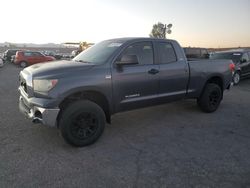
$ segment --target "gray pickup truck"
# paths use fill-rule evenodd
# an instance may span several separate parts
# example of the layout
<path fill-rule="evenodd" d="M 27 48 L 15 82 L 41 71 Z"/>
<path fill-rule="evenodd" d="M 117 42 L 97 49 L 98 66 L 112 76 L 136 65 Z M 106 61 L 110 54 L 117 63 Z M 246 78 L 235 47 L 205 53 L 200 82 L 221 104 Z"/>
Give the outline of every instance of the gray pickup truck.
<path fill-rule="evenodd" d="M 197 99 L 197 103 L 204 112 L 212 112 L 217 109 L 223 97 L 223 91 L 230 88 L 232 77 L 234 70 L 234 64 L 229 60 L 207 60 L 187 62 L 183 49 L 175 40 L 169 40 L 145 38 L 122 38 L 103 41 L 97 44 L 76 56 L 72 61 L 61 61 L 49 63 L 37 64 L 26 68 L 20 72 L 20 85 L 19 89 L 20 93 L 19 107 L 21 111 L 35 123 L 40 123 L 60 129 L 63 137 L 69 144 L 76 146 L 84 146 L 94 143 L 103 133 L 106 122 L 111 123 L 111 115 L 120 112 L 155 105 L 187 98 Z"/>

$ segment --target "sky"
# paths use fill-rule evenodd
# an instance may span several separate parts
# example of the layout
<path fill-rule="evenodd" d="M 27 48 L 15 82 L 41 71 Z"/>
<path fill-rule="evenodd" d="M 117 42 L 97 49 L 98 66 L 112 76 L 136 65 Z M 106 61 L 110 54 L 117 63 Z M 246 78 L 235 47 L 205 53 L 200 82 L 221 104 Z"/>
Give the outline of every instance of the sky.
<path fill-rule="evenodd" d="M 0 42 L 25 43 L 57 43 L 86 41 L 95 43 L 107 39 L 121 37 L 148 37 L 154 23 L 161 22 L 165 24 L 173 23 L 172 34 L 166 36 L 179 42 L 182 46 L 205 47 L 210 48 L 237 47 L 250 46 L 250 0 L 122 0 L 21 0 L 2 0 L 0 6 L 0 16 L 1 20 L 0 31 Z"/>

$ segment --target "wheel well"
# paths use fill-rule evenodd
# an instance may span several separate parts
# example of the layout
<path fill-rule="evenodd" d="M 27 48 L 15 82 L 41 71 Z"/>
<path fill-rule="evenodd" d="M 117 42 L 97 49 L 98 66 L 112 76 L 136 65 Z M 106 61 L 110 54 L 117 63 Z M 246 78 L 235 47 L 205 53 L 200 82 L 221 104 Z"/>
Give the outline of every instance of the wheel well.
<path fill-rule="evenodd" d="M 20 60 L 22 61 L 19 61 L 19 65 L 20 64 L 23 62 L 27 64 L 28 66 L 28 62 L 24 60 Z"/>
<path fill-rule="evenodd" d="M 104 95 L 98 92 L 94 91 L 82 91 L 84 92 L 79 92 L 72 94 L 64 99 L 61 103 L 60 102 L 59 108 L 62 109 L 66 108 L 69 104 L 75 101 L 83 99 L 89 100 L 96 103 L 97 104 L 102 108 L 104 112 L 106 117 L 106 121 L 109 123 L 111 123 L 111 121 L 109 105 L 108 101 Z M 60 113 L 58 116 L 59 119 L 60 115 Z"/>
<path fill-rule="evenodd" d="M 214 77 L 213 77 L 207 80 L 207 81 L 204 85 L 202 90 L 200 94 L 200 97 L 204 92 L 205 88 L 208 83 L 213 83 L 218 85 L 221 89 L 221 90 L 223 94 L 223 81 L 221 77 L 217 76 L 216 76 Z"/>
<path fill-rule="evenodd" d="M 238 72 L 240 76 L 241 74 L 241 70 L 236 70 L 235 73 Z"/>
<path fill-rule="evenodd" d="M 221 89 L 223 92 L 223 81 L 221 77 L 215 76 L 217 77 L 213 77 L 209 79 L 205 85 L 206 87 L 206 84 L 211 83 L 217 84 Z"/>

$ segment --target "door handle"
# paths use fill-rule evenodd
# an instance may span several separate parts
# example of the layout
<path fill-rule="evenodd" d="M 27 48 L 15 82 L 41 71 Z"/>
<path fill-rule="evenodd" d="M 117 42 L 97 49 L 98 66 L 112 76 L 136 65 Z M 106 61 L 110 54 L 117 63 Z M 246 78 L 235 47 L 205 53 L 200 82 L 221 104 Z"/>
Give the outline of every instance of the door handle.
<path fill-rule="evenodd" d="M 147 72 L 150 74 L 154 74 L 152 75 L 159 73 L 159 70 L 156 69 L 152 69 Z"/>

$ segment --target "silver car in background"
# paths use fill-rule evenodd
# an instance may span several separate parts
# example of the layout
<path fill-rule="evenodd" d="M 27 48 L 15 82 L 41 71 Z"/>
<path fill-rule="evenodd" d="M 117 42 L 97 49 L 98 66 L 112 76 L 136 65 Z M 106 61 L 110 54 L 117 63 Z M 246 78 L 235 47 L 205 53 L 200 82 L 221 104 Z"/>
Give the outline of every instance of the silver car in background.
<path fill-rule="evenodd" d="M 3 61 L 1 57 L 0 58 L 0 68 L 3 67 Z"/>

